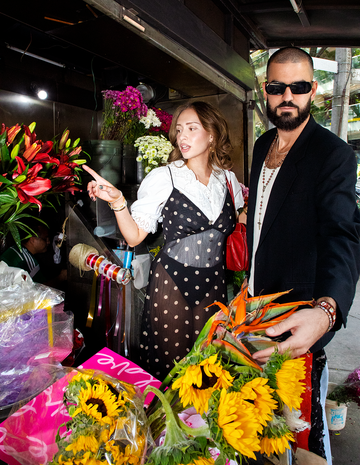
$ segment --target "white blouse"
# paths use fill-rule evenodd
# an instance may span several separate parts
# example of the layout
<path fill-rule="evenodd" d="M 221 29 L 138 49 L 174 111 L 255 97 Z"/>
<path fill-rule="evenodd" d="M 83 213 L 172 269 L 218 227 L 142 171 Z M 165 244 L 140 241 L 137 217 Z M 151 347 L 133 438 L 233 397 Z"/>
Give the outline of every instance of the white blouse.
<path fill-rule="evenodd" d="M 153 170 L 145 177 L 140 186 L 138 192 L 138 200 L 133 203 L 131 207 L 131 214 L 138 227 L 149 233 L 155 233 L 157 229 L 157 224 L 163 220 L 162 215 L 162 210 L 168 199 L 173 189 L 173 186 L 185 195 L 207 216 L 209 220 L 215 222 L 220 214 L 224 203 L 226 192 L 226 184 L 225 171 L 221 170 L 217 171 L 213 170 L 207 186 L 206 186 L 196 179 L 194 172 L 187 167 L 181 159 L 166 166 L 160 167 Z M 229 171 L 227 175 L 233 189 L 236 210 L 242 207 L 244 203 L 241 186 L 233 172 Z M 169 167 L 171 171 L 173 182 L 172 182 Z"/>

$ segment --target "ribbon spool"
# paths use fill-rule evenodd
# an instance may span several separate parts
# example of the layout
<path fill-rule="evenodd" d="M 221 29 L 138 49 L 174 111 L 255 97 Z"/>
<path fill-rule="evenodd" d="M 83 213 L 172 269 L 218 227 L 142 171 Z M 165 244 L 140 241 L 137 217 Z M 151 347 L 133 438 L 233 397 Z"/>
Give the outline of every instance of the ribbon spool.
<path fill-rule="evenodd" d="M 77 244 L 70 250 L 69 259 L 70 263 L 81 271 L 88 271 L 93 270 L 98 274 L 102 275 L 111 280 L 115 281 L 119 284 L 125 285 L 129 283 L 132 277 L 130 269 L 126 268 L 122 268 L 119 266 L 114 264 L 101 254 L 94 248 L 85 244 Z"/>

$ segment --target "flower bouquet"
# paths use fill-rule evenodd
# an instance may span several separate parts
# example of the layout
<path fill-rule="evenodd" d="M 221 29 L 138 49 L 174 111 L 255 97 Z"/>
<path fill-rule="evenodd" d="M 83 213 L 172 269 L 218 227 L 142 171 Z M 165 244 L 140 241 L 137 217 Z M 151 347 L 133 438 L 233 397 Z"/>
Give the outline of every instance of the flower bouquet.
<path fill-rule="evenodd" d="M 168 137 L 168 135 L 170 128 L 172 120 L 172 115 L 165 111 L 160 109 L 161 108 L 152 108 L 155 113 L 161 124 L 159 126 L 155 126 L 150 128 L 150 135 L 154 133 L 156 133 L 156 135 L 162 135 L 166 137 Z"/>
<path fill-rule="evenodd" d="M 138 138 L 135 142 L 134 146 L 138 148 L 139 154 L 136 160 L 142 163 L 146 175 L 153 169 L 163 164 L 166 164 L 169 156 L 174 147 L 171 144 L 165 137 L 161 135 L 162 136 L 145 136 Z"/>
<path fill-rule="evenodd" d="M 35 132 L 36 122 L 28 125 L 17 125 L 9 128 L 2 124 L 0 138 L 1 173 L 0 178 L 0 236 L 4 239 L 10 231 L 17 245 L 21 248 L 19 229 L 23 230 L 27 233 L 33 233 L 22 221 L 31 216 L 30 212 L 35 208 L 41 210 L 42 206 L 53 206 L 53 199 L 66 192 L 79 191 L 80 178 L 79 173 L 81 169 L 79 165 L 86 163 L 86 159 L 78 159 L 82 151 L 79 138 L 72 143 L 69 137 L 69 130 L 65 130 L 60 139 L 56 138 L 51 141 L 44 142 L 38 138 Z"/>
<path fill-rule="evenodd" d="M 147 444 L 150 440 L 146 419 L 140 398 L 133 385 L 122 382 L 103 373 L 87 370 L 83 372 L 80 371 L 72 377 L 64 392 L 64 405 L 70 418 L 65 425 L 60 426 L 56 440 L 59 449 L 50 465 L 90 464 L 94 465 L 107 464 L 113 464 L 120 465 L 129 463 L 135 465 L 140 464 L 147 448 Z"/>
<path fill-rule="evenodd" d="M 164 411 L 166 416 L 166 432 L 163 444 L 152 450 L 147 463 L 157 465 L 193 464 L 198 465 L 225 464 L 227 460 L 234 460 L 241 464 L 244 457 L 256 459 L 255 452 L 268 455 L 281 453 L 290 448 L 289 441 L 295 441 L 284 414 L 285 406 L 288 412 L 300 409 L 301 395 L 306 387 L 302 381 L 305 377 L 304 358 L 292 360 L 289 353 L 279 354 L 276 349 L 266 364 L 262 368 L 250 355 L 259 349 L 277 345 L 263 334 L 265 329 L 290 316 L 298 306 L 311 302 L 297 302 L 275 305 L 274 300 L 287 292 L 259 297 L 249 298 L 245 287 L 227 308 L 218 302 L 221 310 L 209 319 L 189 354 L 172 369 L 159 390 L 150 386 L 144 391 L 156 393 L 161 402 L 152 402 L 147 412 L 153 438 L 157 439 L 164 428 Z M 189 407 L 194 408 L 204 422 L 197 428 L 190 428 L 179 420 L 176 414 Z M 308 424 L 298 420 L 297 427 L 306 428 Z M 217 449 L 215 460 L 212 452 Z"/>

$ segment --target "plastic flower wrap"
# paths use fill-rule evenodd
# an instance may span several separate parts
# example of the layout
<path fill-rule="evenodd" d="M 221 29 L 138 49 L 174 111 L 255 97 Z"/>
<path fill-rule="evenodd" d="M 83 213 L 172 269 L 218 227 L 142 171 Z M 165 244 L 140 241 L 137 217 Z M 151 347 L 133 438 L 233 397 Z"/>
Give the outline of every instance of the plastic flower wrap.
<path fill-rule="evenodd" d="M 70 418 L 65 427 L 61 425 L 56 440 L 59 449 L 52 460 L 51 465 L 90 464 L 111 464 L 115 465 L 130 464 L 136 465 L 141 463 L 144 456 L 150 439 L 145 415 L 140 398 L 134 386 L 120 381 L 103 373 L 88 370 L 78 372 L 70 381 L 64 392 L 64 404 Z"/>
<path fill-rule="evenodd" d="M 142 163 L 146 174 L 150 172 L 153 169 L 163 164 L 166 164 L 169 156 L 173 148 L 170 142 L 163 136 L 146 136 L 136 139 L 134 146 L 138 147 L 139 153 L 137 161 Z"/>
<path fill-rule="evenodd" d="M 58 198 L 62 194 L 81 190 L 78 186 L 81 182 L 79 175 L 81 170 L 80 165 L 87 161 L 78 157 L 83 153 L 78 139 L 72 142 L 69 136 L 69 130 L 65 130 L 61 137 L 53 140 L 44 142 L 38 138 L 35 132 L 36 122 L 27 126 L 23 124 L 8 128 L 2 123 L 0 137 L 1 168 L 0 175 L 0 238 L 5 236 L 10 232 L 19 248 L 21 248 L 20 242 L 19 229 L 32 233 L 23 223 L 23 219 L 30 216 L 33 209 L 39 211 L 44 206 L 53 206 L 53 200 Z"/>
<path fill-rule="evenodd" d="M 42 374 L 38 375 L 39 365 L 60 362 L 71 353 L 73 342 L 73 314 L 63 312 L 64 293 L 35 282 L 34 284 L 30 277 L 27 281 L 11 284 L 0 290 L 0 299 L 2 303 L 0 315 L 0 418 L 2 411 L 6 411 L 18 402 L 38 394 L 53 382 L 51 374 L 47 374 L 44 365 L 40 370 Z M 0 277 L 0 282 L 6 274 L 2 273 Z"/>

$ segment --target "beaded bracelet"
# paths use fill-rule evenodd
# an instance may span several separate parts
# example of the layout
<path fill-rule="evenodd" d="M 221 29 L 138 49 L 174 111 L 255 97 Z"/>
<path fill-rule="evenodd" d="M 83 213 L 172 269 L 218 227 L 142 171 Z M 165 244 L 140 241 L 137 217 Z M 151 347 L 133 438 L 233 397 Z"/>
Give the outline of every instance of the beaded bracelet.
<path fill-rule="evenodd" d="M 321 301 L 316 304 L 316 307 L 321 308 L 327 315 L 329 319 L 329 326 L 327 330 L 328 333 L 333 327 L 335 323 L 336 319 L 336 311 L 334 307 L 329 303 L 325 301 Z"/>

